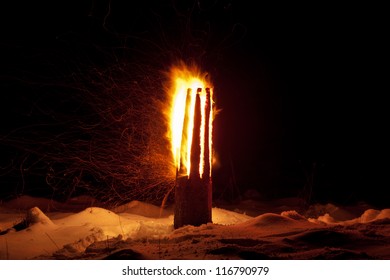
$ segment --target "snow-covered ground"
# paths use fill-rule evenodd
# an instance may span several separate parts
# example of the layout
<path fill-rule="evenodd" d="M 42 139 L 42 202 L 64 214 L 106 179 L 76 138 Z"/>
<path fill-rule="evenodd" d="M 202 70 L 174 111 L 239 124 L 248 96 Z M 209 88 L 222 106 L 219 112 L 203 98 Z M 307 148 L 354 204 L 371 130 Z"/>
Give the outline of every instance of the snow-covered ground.
<path fill-rule="evenodd" d="M 237 205 L 219 204 L 212 209 L 213 222 L 198 227 L 187 226 L 174 230 L 173 225 L 173 212 L 171 208 L 161 210 L 158 206 L 136 201 L 111 209 L 105 209 L 88 196 L 75 198 L 65 204 L 45 199 L 23 196 L 16 200 L 0 203 L 0 259 L 138 259 L 294 259 L 390 259 L 390 209 L 374 209 L 368 205 L 362 204 L 351 207 L 340 208 L 332 204 L 322 205 L 314 205 L 303 212 L 299 207 L 299 201 L 295 199 L 287 199 L 270 202 L 246 200 Z"/>

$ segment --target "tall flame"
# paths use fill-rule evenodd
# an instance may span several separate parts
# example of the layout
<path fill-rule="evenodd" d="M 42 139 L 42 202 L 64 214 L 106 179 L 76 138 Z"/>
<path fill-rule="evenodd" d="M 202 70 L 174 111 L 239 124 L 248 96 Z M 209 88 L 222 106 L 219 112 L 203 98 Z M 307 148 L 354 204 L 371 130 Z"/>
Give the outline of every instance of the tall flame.
<path fill-rule="evenodd" d="M 192 71 L 186 67 L 182 66 L 181 68 L 173 68 L 171 72 L 171 79 L 172 85 L 169 90 L 171 95 L 171 106 L 169 114 L 170 120 L 170 133 L 171 149 L 175 163 L 176 170 L 178 175 L 190 175 L 191 165 L 191 158 L 192 142 L 194 131 L 195 108 L 197 96 L 199 96 L 200 110 L 200 154 L 198 171 L 201 178 L 205 175 L 205 160 L 209 161 L 207 165 L 210 167 L 207 175 L 211 177 L 212 151 L 212 135 L 213 113 L 213 92 L 208 81 L 195 71 Z M 204 148 L 208 143 L 208 149 Z"/>

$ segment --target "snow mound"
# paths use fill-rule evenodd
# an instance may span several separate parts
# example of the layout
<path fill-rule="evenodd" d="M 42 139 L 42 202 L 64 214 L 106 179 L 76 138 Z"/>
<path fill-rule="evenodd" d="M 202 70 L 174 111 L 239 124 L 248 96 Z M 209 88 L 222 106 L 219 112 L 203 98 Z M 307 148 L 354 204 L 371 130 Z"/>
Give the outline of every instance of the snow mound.
<path fill-rule="evenodd" d="M 54 225 L 54 223 L 37 207 L 33 207 L 27 211 L 26 219 L 25 221 L 27 225 L 37 224 L 40 223 L 46 225 Z"/>
<path fill-rule="evenodd" d="M 360 218 L 360 222 L 362 223 L 366 223 L 371 222 L 376 220 L 390 218 L 390 209 L 377 210 L 373 209 L 369 209 L 365 211 Z"/>
<path fill-rule="evenodd" d="M 230 225 L 240 223 L 248 220 L 253 218 L 247 215 L 238 213 L 223 209 L 219 208 L 212 208 L 212 219 L 213 223 L 217 224 L 226 225 Z"/>
<path fill-rule="evenodd" d="M 289 226 L 296 223 L 296 220 L 289 217 L 276 214 L 272 213 L 267 213 L 258 216 L 246 222 L 244 222 L 246 226 L 257 227 L 278 226 L 278 227 L 283 226 Z"/>
<path fill-rule="evenodd" d="M 360 213 L 356 215 L 352 209 L 350 210 L 346 210 L 345 208 L 341 208 L 331 203 L 326 203 L 328 204 L 315 204 L 309 207 L 310 208 L 306 211 L 305 216 L 308 217 L 312 219 L 316 219 L 317 217 L 324 216 L 327 214 L 331 217 L 329 221 L 333 219 L 335 220 L 333 221 L 343 221 L 350 220 L 357 217 L 361 212 Z M 324 218 L 322 222 L 327 222 L 328 218 Z"/>
<path fill-rule="evenodd" d="M 368 209 L 364 211 L 364 212 L 360 217 L 348 220 L 342 221 L 344 220 L 341 221 L 331 215 L 332 214 L 326 213 L 318 217 L 319 218 L 309 218 L 309 221 L 316 223 L 333 224 L 348 225 L 358 223 L 367 223 L 383 219 L 390 219 L 390 209 L 377 210 L 373 209 Z"/>
<path fill-rule="evenodd" d="M 150 204 L 142 202 L 137 200 L 134 200 L 130 202 L 116 207 L 112 209 L 113 212 L 118 213 L 129 213 L 137 215 L 139 215 L 152 218 L 156 218 L 165 217 L 171 214 L 173 214 L 169 211 L 160 207 Z"/>
<path fill-rule="evenodd" d="M 284 211 L 280 214 L 282 217 L 286 217 L 290 218 L 294 220 L 302 220 L 306 221 L 307 219 L 303 216 L 298 213 L 294 210 L 290 210 L 288 211 Z"/>
<path fill-rule="evenodd" d="M 89 207 L 82 211 L 71 216 L 59 220 L 63 223 L 68 225 L 79 226 L 84 225 L 89 222 L 96 226 L 107 225 L 113 225 L 113 224 L 117 225 L 119 220 L 119 216 L 113 212 L 109 210 L 103 208 L 97 207 Z"/>
<path fill-rule="evenodd" d="M 309 219 L 310 221 L 315 222 L 321 222 L 326 224 L 330 224 L 337 223 L 337 220 L 330 215 L 331 214 L 326 213 L 325 215 L 321 216 L 320 216 L 316 219 Z"/>

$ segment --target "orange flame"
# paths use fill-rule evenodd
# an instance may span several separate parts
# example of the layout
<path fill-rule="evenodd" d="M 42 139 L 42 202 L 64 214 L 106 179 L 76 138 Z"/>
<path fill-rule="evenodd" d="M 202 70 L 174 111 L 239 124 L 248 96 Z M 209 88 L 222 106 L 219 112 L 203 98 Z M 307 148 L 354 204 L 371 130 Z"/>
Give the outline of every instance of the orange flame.
<path fill-rule="evenodd" d="M 172 68 L 170 73 L 171 85 L 169 92 L 171 96 L 171 103 L 169 115 L 170 121 L 169 125 L 170 127 L 169 136 L 171 143 L 171 149 L 175 163 L 176 171 L 179 176 L 185 175 L 189 176 L 191 168 L 191 158 L 192 142 L 194 130 L 195 106 L 197 96 L 199 96 L 200 102 L 201 121 L 200 128 L 200 147 L 199 174 L 202 179 L 204 175 L 205 160 L 209 160 L 210 171 L 207 175 L 211 176 L 212 156 L 212 135 L 213 113 L 213 101 L 212 97 L 213 93 L 209 82 L 196 70 L 191 70 L 184 66 Z M 205 143 L 208 143 L 208 150 L 209 152 L 208 159 L 205 158 Z M 208 103 L 207 101 L 207 94 L 211 95 Z M 205 141 L 205 137 L 208 137 L 208 141 Z M 207 114 L 209 117 L 207 122 Z"/>

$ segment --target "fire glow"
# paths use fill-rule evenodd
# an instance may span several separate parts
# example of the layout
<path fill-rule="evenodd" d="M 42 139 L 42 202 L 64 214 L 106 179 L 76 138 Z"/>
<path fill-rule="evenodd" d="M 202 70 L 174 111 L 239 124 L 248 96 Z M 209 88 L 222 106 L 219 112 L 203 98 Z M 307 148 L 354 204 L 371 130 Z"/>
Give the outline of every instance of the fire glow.
<path fill-rule="evenodd" d="M 172 94 L 172 102 L 170 116 L 170 130 L 171 148 L 175 164 L 177 176 L 192 176 L 189 174 L 199 174 L 200 178 L 204 176 L 211 177 L 212 155 L 212 135 L 213 113 L 213 92 L 208 82 L 199 75 L 193 73 L 187 69 L 175 69 L 171 74 L 171 78 L 173 83 Z M 199 136 L 199 153 L 193 154 L 198 148 L 192 146 L 198 144 L 193 140 Z M 194 128 L 194 125 L 200 116 L 200 128 Z M 194 164 L 198 166 L 190 166 Z"/>

